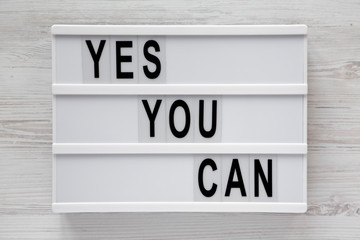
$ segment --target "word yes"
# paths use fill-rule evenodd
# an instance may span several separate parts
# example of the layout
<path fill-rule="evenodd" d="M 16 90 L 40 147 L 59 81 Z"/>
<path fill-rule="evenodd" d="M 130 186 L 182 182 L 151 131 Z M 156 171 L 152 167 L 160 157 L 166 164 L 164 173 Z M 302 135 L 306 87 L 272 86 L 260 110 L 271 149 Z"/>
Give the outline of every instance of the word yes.
<path fill-rule="evenodd" d="M 133 41 L 115 41 L 116 60 L 115 64 L 116 74 L 117 79 L 134 79 L 134 73 L 122 71 L 122 63 L 131 63 L 134 58 L 130 55 L 123 55 L 122 52 L 125 48 L 133 48 Z M 161 52 L 160 46 L 158 42 L 154 40 L 149 40 L 144 43 L 143 50 L 143 55 L 147 61 L 155 65 L 155 71 L 150 71 L 149 65 L 143 65 L 142 68 L 145 75 L 148 79 L 156 79 L 160 75 L 161 71 L 161 64 L 160 59 L 156 56 L 150 53 L 149 49 L 153 48 L 157 52 Z M 84 40 L 90 53 L 93 61 L 94 71 L 94 78 L 100 78 L 100 66 L 99 68 L 101 58 L 105 45 L 108 44 L 106 40 L 101 40 L 97 49 L 95 49 L 91 40 Z"/>

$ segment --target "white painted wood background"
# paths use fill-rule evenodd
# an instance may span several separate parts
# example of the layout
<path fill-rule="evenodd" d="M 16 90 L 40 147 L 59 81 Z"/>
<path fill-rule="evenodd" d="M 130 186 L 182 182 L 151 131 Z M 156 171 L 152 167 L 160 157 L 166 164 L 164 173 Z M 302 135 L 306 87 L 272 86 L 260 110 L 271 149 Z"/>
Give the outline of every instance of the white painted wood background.
<path fill-rule="evenodd" d="M 0 0 L 0 239 L 292 239 L 360 239 L 360 4 L 359 0 L 337 1 L 313 0 L 293 1 L 285 0 L 239 1 L 235 0 L 217 1 L 174 1 L 158 0 L 140 1 L 136 0 L 122 1 L 58 1 Z M 308 168 L 308 198 L 309 208 L 306 214 L 191 213 L 57 214 L 51 213 L 51 143 L 52 139 L 51 72 L 51 43 L 50 26 L 54 24 L 305 24 L 309 25 L 308 44 L 309 65 L 308 70 L 309 96 L 308 109 L 308 141 L 309 145 Z"/>

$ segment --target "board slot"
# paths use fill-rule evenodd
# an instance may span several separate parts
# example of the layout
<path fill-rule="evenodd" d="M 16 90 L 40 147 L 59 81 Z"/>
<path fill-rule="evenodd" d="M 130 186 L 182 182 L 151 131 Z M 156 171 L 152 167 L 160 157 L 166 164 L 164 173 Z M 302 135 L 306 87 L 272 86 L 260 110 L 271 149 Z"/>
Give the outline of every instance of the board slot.
<path fill-rule="evenodd" d="M 114 84 L 53 84 L 52 89 L 54 95 L 307 95 L 307 84 L 170 84 Z"/>

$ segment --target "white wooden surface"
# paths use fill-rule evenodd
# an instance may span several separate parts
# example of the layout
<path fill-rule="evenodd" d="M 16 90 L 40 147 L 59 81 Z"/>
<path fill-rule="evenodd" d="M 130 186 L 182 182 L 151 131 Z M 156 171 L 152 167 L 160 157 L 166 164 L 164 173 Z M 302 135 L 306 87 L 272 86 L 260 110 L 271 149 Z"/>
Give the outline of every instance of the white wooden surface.
<path fill-rule="evenodd" d="M 360 239 L 360 13 L 360 0 L 339 1 L 312 0 L 294 1 L 283 0 L 241 1 L 234 0 L 222 1 L 168 1 L 164 0 L 134 1 L 54 1 L 1 0 L 0 5 L 0 239 L 237 239 Z M 50 26 L 54 24 L 307 24 L 309 28 L 308 39 L 309 64 L 308 69 L 309 98 L 308 105 L 308 141 L 309 145 L 308 166 L 308 212 L 304 214 L 183 213 L 52 214 L 51 209 L 51 112 L 51 43 Z"/>

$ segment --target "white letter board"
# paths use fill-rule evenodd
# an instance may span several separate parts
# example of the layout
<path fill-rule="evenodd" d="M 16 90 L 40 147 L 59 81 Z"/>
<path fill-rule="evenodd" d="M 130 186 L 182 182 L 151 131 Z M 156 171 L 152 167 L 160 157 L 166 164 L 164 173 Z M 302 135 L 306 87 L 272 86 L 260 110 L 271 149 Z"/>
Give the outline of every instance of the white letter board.
<path fill-rule="evenodd" d="M 53 212 L 305 212 L 307 208 L 307 30 L 306 25 L 249 26 L 93 26 L 54 25 L 52 29 L 53 39 L 53 205 Z"/>

